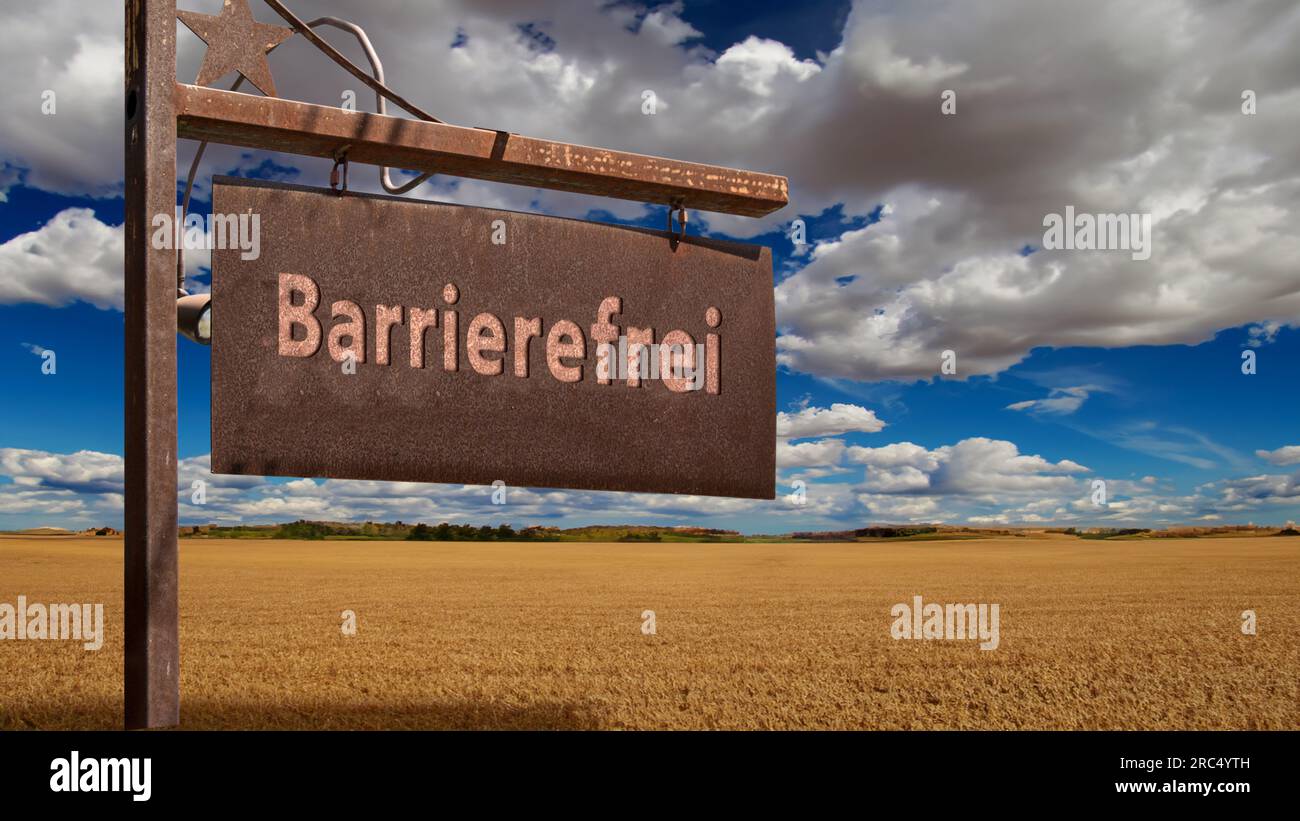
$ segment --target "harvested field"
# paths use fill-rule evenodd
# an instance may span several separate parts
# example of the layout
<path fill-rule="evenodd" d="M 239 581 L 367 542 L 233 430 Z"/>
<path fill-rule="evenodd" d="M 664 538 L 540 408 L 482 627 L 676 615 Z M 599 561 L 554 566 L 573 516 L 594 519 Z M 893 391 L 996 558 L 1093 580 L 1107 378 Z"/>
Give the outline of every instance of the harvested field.
<path fill-rule="evenodd" d="M 1062 537 L 843 544 L 422 543 L 412 542 L 181 540 L 182 721 L 191 728 L 1298 728 L 1300 717 L 1300 537 L 1088 541 Z M 121 540 L 108 538 L 0 537 L 0 604 L 103 602 L 108 629 L 102 651 L 86 651 L 78 641 L 0 640 L 0 728 L 118 728 L 121 724 Z M 978 641 L 894 640 L 889 609 L 920 594 L 926 602 L 999 604 L 1000 638 L 997 650 L 981 651 Z M 1249 608 L 1258 614 L 1258 635 L 1243 635 L 1240 614 Z M 345 637 L 340 628 L 342 611 L 355 611 L 359 632 Z M 656 635 L 642 634 L 644 610 L 654 610 Z"/>

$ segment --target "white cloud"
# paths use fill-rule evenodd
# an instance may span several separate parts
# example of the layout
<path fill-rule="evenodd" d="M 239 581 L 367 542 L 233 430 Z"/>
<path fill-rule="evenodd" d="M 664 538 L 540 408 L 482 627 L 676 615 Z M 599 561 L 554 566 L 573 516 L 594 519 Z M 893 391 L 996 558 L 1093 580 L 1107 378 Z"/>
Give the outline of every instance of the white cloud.
<path fill-rule="evenodd" d="M 1300 464 L 1300 445 L 1287 445 L 1272 451 L 1260 449 L 1255 451 L 1256 456 L 1273 464 L 1280 465 L 1285 465 Z"/>
<path fill-rule="evenodd" d="M 894 468 L 906 466 L 916 467 L 927 472 L 932 472 L 938 468 L 939 460 L 934 454 L 923 447 L 910 442 L 903 442 L 877 447 L 851 447 L 848 454 L 850 461 L 876 468 Z"/>
<path fill-rule="evenodd" d="M 908 493 L 928 490 L 931 486 L 931 475 L 920 468 L 910 465 L 905 465 L 894 468 L 876 468 L 867 470 L 862 485 L 864 489 L 878 493 Z"/>
<path fill-rule="evenodd" d="M 778 471 L 799 470 L 798 478 L 806 480 L 845 473 L 849 470 L 841 465 L 849 444 L 840 437 L 850 433 L 877 433 L 887 425 L 873 411 L 854 404 L 833 403 L 829 408 L 810 406 L 806 397 L 798 403 L 798 412 L 778 412 L 776 426 L 776 458 Z M 800 439 L 816 439 L 812 441 L 795 442 Z"/>
<path fill-rule="evenodd" d="M 779 532 L 801 529 L 858 527 L 873 521 L 1092 524 L 1147 526 L 1187 522 L 1208 516 L 1264 518 L 1300 503 L 1300 475 L 1258 475 L 1209 483 L 1186 495 L 1167 494 L 1144 480 L 1108 479 L 1109 505 L 1100 508 L 1091 501 L 1089 470 L 1068 459 L 1053 462 L 1040 456 L 1021 454 L 1011 442 L 974 438 L 930 450 L 908 442 L 874 448 L 850 448 L 847 462 L 867 467 L 860 483 L 844 477 L 844 467 L 817 464 L 841 459 L 842 440 L 813 441 L 794 447 L 794 461 L 813 464 L 797 475 L 806 481 L 806 505 L 790 505 L 784 485 L 774 501 L 687 496 L 523 488 L 508 488 L 508 505 L 493 505 L 491 487 L 349 480 L 281 479 L 210 474 L 208 455 L 182 459 L 178 466 L 178 502 L 181 523 L 278 523 L 301 518 L 336 521 L 405 521 L 575 525 L 604 522 L 677 525 L 690 521 Z M 56 453 L 30 449 L 0 448 L 0 495 L 2 521 L 85 526 L 122 523 L 124 489 L 123 462 L 119 455 L 90 451 Z M 195 481 L 203 481 L 203 504 L 195 502 Z M 835 476 L 831 482 L 811 481 L 822 476 Z"/>
<path fill-rule="evenodd" d="M 12 448 L 0 448 L 0 475 L 10 476 L 16 485 L 91 493 L 120 492 L 124 489 L 123 460 L 117 455 L 84 450 L 69 454 L 56 454 L 39 450 Z"/>
<path fill-rule="evenodd" d="M 89 302 L 97 307 L 123 309 L 124 289 L 122 270 L 123 239 L 121 226 L 111 226 L 99 221 L 90 209 L 70 208 L 60 212 L 39 229 L 19 235 L 0 245 L 0 305 L 28 302 L 60 308 L 77 300 Z"/>
<path fill-rule="evenodd" d="M 911 442 L 897 443 L 877 448 L 852 447 L 848 450 L 848 460 L 868 466 L 864 487 L 875 492 L 910 493 L 922 490 L 934 493 L 977 496 L 991 496 L 997 494 L 1039 493 L 1066 488 L 1074 484 L 1073 474 L 1088 472 L 1088 468 L 1067 459 L 1054 463 L 1038 455 L 1021 455 L 1014 443 L 977 437 L 963 440 L 955 444 L 928 450 Z"/>
<path fill-rule="evenodd" d="M 847 444 L 840 439 L 823 439 L 821 440 L 792 444 L 779 439 L 776 446 L 777 464 L 778 468 L 807 468 L 839 465 Z"/>
<path fill-rule="evenodd" d="M 71 491 L 36 491 L 25 488 L 0 488 L 0 515 L 14 516 L 35 514 L 44 517 L 61 517 L 57 520 L 46 520 L 52 522 L 70 520 L 79 521 L 89 514 L 90 510 L 83 499 Z M 59 526 L 52 523 L 49 526 Z"/>
<path fill-rule="evenodd" d="M 1005 370 L 1038 346 L 1121 346 L 1201 342 L 1220 329 L 1253 322 L 1298 323 L 1300 295 L 1291 287 L 1300 238 L 1290 227 L 1300 213 L 1300 164 L 1285 134 L 1300 129 L 1300 73 L 1287 43 L 1300 31 L 1300 13 L 1277 6 L 1253 6 L 1250 25 L 1226 7 L 1192 0 L 1164 0 L 1135 9 L 1133 2 L 1101 2 L 1069 9 L 1033 2 L 911 4 L 875 14 L 856 5 L 841 53 L 812 84 L 837 84 L 835 108 L 812 105 L 810 162 L 790 169 L 800 211 L 812 211 L 803 196 L 810 186 L 837 191 L 857 214 L 882 201 L 893 206 L 878 224 L 822 239 L 806 264 L 777 287 L 780 363 L 794 370 L 844 379 L 925 379 L 938 374 L 942 350 L 957 352 L 959 378 Z M 1041 245 L 1043 217 L 1069 204 L 1088 212 L 1150 212 L 1155 220 L 1154 256 L 1146 263 L 1108 252 L 1041 251 L 1022 257 L 1020 247 Z M 1239 112 L 1242 77 L 1272 100 L 1269 125 Z M 939 114 L 939 90 L 948 86 L 958 91 L 957 115 Z M 897 63 L 899 82 L 888 82 L 884 67 Z M 1274 35 L 1246 47 L 1253 30 Z M 835 280 L 856 275 L 858 279 L 841 288 Z"/>
<path fill-rule="evenodd" d="M 799 60 L 788 46 L 776 41 L 751 36 L 742 42 L 731 46 L 718 56 L 713 66 L 718 75 L 749 94 L 749 104 L 756 106 L 750 112 L 750 119 L 760 118 L 766 111 L 751 98 L 772 99 L 778 92 L 778 83 L 784 83 L 786 92 L 795 90 L 798 85 L 814 78 L 822 69 L 815 61 Z M 697 76 L 705 73 L 697 68 Z"/>
<path fill-rule="evenodd" d="M 492 487 L 355 480 L 272 479 L 267 477 L 218 475 L 209 472 L 209 455 L 181 459 L 178 465 L 178 501 L 181 522 L 249 523 L 286 521 L 301 518 L 337 521 L 369 520 L 511 522 L 519 525 L 585 522 L 595 519 L 619 523 L 631 521 L 671 524 L 702 516 L 729 516 L 764 512 L 787 516 L 793 511 L 780 500 L 774 502 L 710 497 L 513 488 L 507 488 L 507 506 L 492 504 Z M 59 453 L 28 449 L 0 448 L 0 474 L 12 480 L 0 486 L 0 514 L 10 516 L 65 513 L 70 522 L 121 520 L 124 474 L 122 456 L 94 451 Z M 832 494 L 822 492 L 813 506 L 794 512 L 816 516 L 830 510 Z M 196 482 L 203 482 L 201 502 L 196 499 Z"/>
<path fill-rule="evenodd" d="M 1222 502 L 1229 506 L 1229 509 L 1240 509 L 1264 502 L 1289 502 L 1300 498 L 1300 472 L 1289 475 L 1259 475 L 1219 482 L 1216 486 L 1220 489 Z"/>
<path fill-rule="evenodd" d="M 939 505 L 935 498 L 923 496 L 886 496 L 865 493 L 858 495 L 858 501 L 874 515 L 883 520 L 901 520 L 934 522 L 944 520 L 938 515 Z"/>
<path fill-rule="evenodd" d="M 1248 328 L 1248 346 L 1258 348 L 1274 342 L 1279 331 L 1283 328 L 1283 323 L 1274 321 L 1267 321 L 1253 325 Z"/>
<path fill-rule="evenodd" d="M 876 433 L 883 429 L 887 424 L 878 419 L 873 411 L 857 405 L 842 403 L 833 403 L 830 408 L 806 407 L 795 413 L 778 412 L 776 429 L 778 438 L 795 439 L 823 436 L 834 436 L 852 432 Z"/>
<path fill-rule="evenodd" d="M 59 193 L 116 196 L 122 191 L 124 51 L 122 35 L 122 9 L 110 4 L 89 4 L 58 0 L 54 2 L 7 4 L 5 11 L 6 44 L 5 49 L 6 71 L 0 73 L 0 96 L 7 101 L 6 116 L 0 120 L 0 167 L 6 163 L 24 170 L 24 184 Z M 42 113 L 46 92 L 53 92 L 54 114 Z"/>
<path fill-rule="evenodd" d="M 1003 371 L 1036 346 L 1117 346 L 1199 342 L 1220 329 L 1254 323 L 1257 344 L 1300 319 L 1300 293 L 1290 286 L 1300 249 L 1300 166 L 1292 135 L 1300 131 L 1300 67 L 1294 52 L 1300 13 L 1284 4 L 1227 5 L 1200 0 L 1108 1 L 1067 7 L 1030 0 L 977 4 L 956 0 L 904 5 L 855 4 L 837 49 L 817 60 L 800 60 L 784 43 L 750 37 L 715 54 L 698 45 L 677 4 L 639 10 L 597 2 L 552 4 L 450 2 L 429 7 L 298 0 L 299 15 L 337 14 L 361 22 L 376 43 L 392 85 L 448 122 L 504 128 L 517 133 L 786 174 L 791 180 L 792 207 L 760 220 L 704 214 L 691 222 L 746 237 L 843 203 L 845 214 L 860 216 L 887 202 L 881 223 L 814 239 L 806 264 L 777 287 L 779 361 L 792 370 L 848 380 L 934 377 L 944 350 L 957 352 L 959 378 Z M 102 192 L 121 187 L 121 10 L 109 5 L 49 0 L 17 9 L 7 20 L 15 64 L 35 66 L 36 86 L 59 86 L 59 114 L 42 118 L 29 72 L 11 72 L 0 80 L 5 100 L 30 102 L 0 122 L 0 158 L 40 188 Z M 1084 212 L 1148 212 L 1154 216 L 1155 252 L 1147 263 L 1109 252 L 1017 251 L 1041 242 L 1043 216 L 1069 204 Z M 645 215 L 647 206 L 437 177 L 415 195 L 583 217 L 591 207 L 611 207 L 621 218 Z M 282 96 L 330 105 L 358 84 L 298 37 L 270 57 Z M 213 146 L 200 173 L 200 197 L 211 172 L 255 164 L 268 155 Z M 193 78 L 204 50 L 199 40 L 182 31 L 178 39 L 179 75 Z M 294 158 L 303 182 L 325 181 L 328 161 Z M 1247 83 L 1261 95 L 1256 116 L 1240 114 L 1240 87 Z M 941 115 L 939 93 L 947 87 L 958 92 L 957 115 Z M 518 27 L 532 20 L 554 45 L 540 47 Z M 661 102 L 655 116 L 641 115 L 641 93 L 650 88 Z M 326 31 L 344 52 L 362 60 L 349 37 Z M 37 290 L 29 295 L 10 287 L 6 298 L 62 299 Z M 373 175 L 357 173 L 354 188 L 374 190 Z M 194 145 L 182 142 L 177 165 L 186 169 Z M 212 14 L 216 2 L 193 0 L 183 5 Z M 92 289 L 84 298 L 111 303 L 113 298 Z M 63 21 L 76 17 L 78 33 L 67 33 Z"/>
<path fill-rule="evenodd" d="M 661 6 L 650 11 L 640 22 L 639 33 L 667 46 L 674 46 L 703 35 L 698 30 L 680 18 L 684 5 L 681 1 Z"/>
<path fill-rule="evenodd" d="M 1072 414 L 1080 408 L 1095 388 L 1088 386 L 1056 388 L 1051 389 L 1047 398 L 1023 401 L 1010 404 L 1005 407 L 1010 410 L 1020 410 L 1043 414 L 1062 415 Z"/>

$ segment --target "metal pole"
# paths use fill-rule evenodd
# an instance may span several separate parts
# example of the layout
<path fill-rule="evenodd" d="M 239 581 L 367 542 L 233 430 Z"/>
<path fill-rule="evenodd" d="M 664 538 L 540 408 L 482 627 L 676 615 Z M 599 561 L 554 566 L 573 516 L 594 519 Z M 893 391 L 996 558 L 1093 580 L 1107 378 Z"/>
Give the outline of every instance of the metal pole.
<path fill-rule="evenodd" d="M 179 703 L 176 304 L 176 251 L 173 247 L 156 248 L 151 244 L 152 219 L 161 213 L 174 220 L 176 201 L 176 123 L 173 104 L 176 66 L 176 0 L 127 0 L 125 27 L 125 314 L 125 538 L 124 561 L 125 653 L 125 722 L 128 729 L 170 726 L 179 723 Z"/>

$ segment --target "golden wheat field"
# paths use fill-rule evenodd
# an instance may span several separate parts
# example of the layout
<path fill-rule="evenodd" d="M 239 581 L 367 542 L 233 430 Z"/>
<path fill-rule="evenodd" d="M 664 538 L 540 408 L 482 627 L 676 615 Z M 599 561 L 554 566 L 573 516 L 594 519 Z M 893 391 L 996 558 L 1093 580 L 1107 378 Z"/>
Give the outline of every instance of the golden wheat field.
<path fill-rule="evenodd" d="M 1261 538 L 1131 541 L 1008 538 L 970 541 L 839 544 L 667 544 L 323 542 L 181 540 L 182 723 L 189 728 L 1297 728 L 1300 720 L 1300 538 Z M 104 602 L 108 634 L 102 651 L 85 651 L 79 642 L 0 641 L 0 728 L 115 728 L 121 726 L 121 540 L 0 538 L 0 602 Z M 982 652 L 975 641 L 893 640 L 890 608 L 916 595 L 927 601 L 1000 604 L 1000 647 Z M 1258 616 L 1258 634 L 1243 635 L 1240 614 L 1250 608 Z M 346 637 L 341 629 L 343 610 L 356 612 L 358 632 Z M 655 610 L 655 635 L 642 634 L 644 610 Z"/>

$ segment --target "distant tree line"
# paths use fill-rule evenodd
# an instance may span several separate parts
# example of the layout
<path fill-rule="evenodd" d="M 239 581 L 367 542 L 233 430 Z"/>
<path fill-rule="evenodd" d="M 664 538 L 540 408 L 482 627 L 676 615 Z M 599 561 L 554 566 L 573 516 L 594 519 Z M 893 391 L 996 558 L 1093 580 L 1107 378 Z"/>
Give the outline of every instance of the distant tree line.
<path fill-rule="evenodd" d="M 516 530 L 510 523 L 497 526 L 443 523 L 432 525 L 424 523 L 382 522 L 351 523 L 298 520 L 294 522 L 273 525 L 187 526 L 181 529 L 181 536 L 189 538 L 235 538 L 305 540 L 341 539 L 356 540 L 465 541 L 529 541 L 544 542 L 586 540 L 643 542 L 657 542 L 665 540 L 661 529 L 654 528 L 604 527 L 588 527 L 566 530 L 544 526 L 531 526 Z M 671 540 L 716 541 L 739 538 L 739 534 L 729 531 L 692 528 L 688 529 L 674 529 Z"/>
<path fill-rule="evenodd" d="M 634 531 L 624 534 L 618 538 L 618 542 L 662 542 L 662 536 L 659 532 L 651 531 Z M 720 540 L 718 537 L 710 535 L 705 540 Z"/>
<path fill-rule="evenodd" d="M 901 538 L 939 532 L 937 527 L 928 525 L 918 525 L 916 526 L 871 526 L 848 531 L 793 532 L 789 537 L 796 540 L 833 541 L 851 541 L 857 538 Z"/>
<path fill-rule="evenodd" d="M 938 528 L 933 526 L 889 527 L 875 526 L 858 529 L 854 531 L 855 537 L 894 538 L 928 534 L 938 532 Z"/>
<path fill-rule="evenodd" d="M 407 534 L 407 542 L 550 542 L 554 539 L 539 527 L 526 527 L 522 530 L 516 530 L 509 525 L 498 525 L 494 527 L 487 525 L 449 525 L 445 522 L 431 527 L 421 522 Z"/>
<path fill-rule="evenodd" d="M 275 530 L 272 538 L 285 539 L 304 539 L 308 540 L 321 539 L 331 535 L 340 535 L 338 528 L 322 523 L 301 521 L 279 525 Z"/>
<path fill-rule="evenodd" d="M 1065 531 L 1071 535 L 1077 535 L 1082 538 L 1087 539 L 1104 539 L 1150 533 L 1152 529 L 1146 528 L 1102 529 L 1069 533 L 1075 529 L 1072 528 Z"/>

